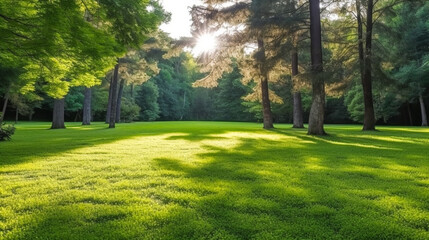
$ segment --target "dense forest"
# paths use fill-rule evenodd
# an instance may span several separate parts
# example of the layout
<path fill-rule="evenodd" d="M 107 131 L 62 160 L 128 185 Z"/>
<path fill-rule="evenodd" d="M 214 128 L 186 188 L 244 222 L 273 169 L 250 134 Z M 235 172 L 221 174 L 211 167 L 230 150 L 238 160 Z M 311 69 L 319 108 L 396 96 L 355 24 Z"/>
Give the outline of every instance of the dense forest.
<path fill-rule="evenodd" d="M 43 3 L 36 1 L 18 1 L 16 7 L 10 8 L 14 1 L 0 2 L 0 91 L 3 120 L 18 122 L 22 120 L 53 121 L 53 127 L 64 127 L 64 121 L 81 121 L 85 124 L 96 121 L 114 122 L 200 120 L 233 121 L 252 121 L 263 122 L 267 116 L 275 123 L 293 123 L 302 126 L 299 122 L 308 123 L 317 82 L 322 79 L 324 101 L 320 102 L 323 109 L 324 123 L 363 123 L 373 130 L 374 124 L 427 125 L 426 105 L 429 97 L 429 1 L 322 1 L 319 19 L 321 38 L 320 64 L 323 59 L 323 70 L 315 74 L 313 47 L 314 43 L 312 9 L 307 1 L 245 1 L 224 5 L 227 1 L 205 1 L 205 5 L 195 6 L 190 10 L 194 23 L 192 32 L 217 31 L 224 25 L 236 31 L 220 32 L 216 53 L 191 54 L 188 49 L 197 40 L 188 39 L 175 40 L 156 28 L 160 23 L 168 21 L 169 17 L 156 0 L 148 3 L 150 7 L 134 13 L 121 10 L 138 6 L 144 2 L 122 1 L 116 8 L 113 1 L 88 1 L 88 5 L 75 1 L 54 1 Z M 268 106 L 264 98 L 264 91 L 269 91 Z M 268 87 L 264 90 L 264 80 Z"/>

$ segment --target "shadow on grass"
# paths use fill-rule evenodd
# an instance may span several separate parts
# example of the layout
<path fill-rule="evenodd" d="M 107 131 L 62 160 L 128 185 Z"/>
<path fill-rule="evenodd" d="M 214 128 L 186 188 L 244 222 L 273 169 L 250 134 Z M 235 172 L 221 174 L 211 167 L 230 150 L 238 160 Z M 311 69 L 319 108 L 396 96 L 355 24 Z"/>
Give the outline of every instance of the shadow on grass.
<path fill-rule="evenodd" d="M 196 157 L 206 161 L 192 165 L 179 158 L 157 158 L 153 160 L 153 168 L 173 173 L 162 184 L 150 186 L 143 191 L 136 193 L 149 198 L 150 202 L 139 206 L 124 202 L 119 205 L 111 205 L 96 201 L 75 203 L 41 213 L 41 220 L 23 231 L 21 239 L 38 237 L 53 239 L 265 239 L 422 239 L 429 237 L 429 205 L 427 201 L 429 184 L 429 162 L 426 157 L 429 151 L 422 151 L 423 141 L 406 137 L 396 137 L 394 141 L 389 141 L 386 132 L 367 134 L 352 131 L 349 135 L 334 131 L 327 137 L 314 137 L 305 135 L 305 130 L 277 129 L 273 133 L 286 137 L 281 140 L 270 140 L 262 137 L 248 138 L 238 138 L 238 144 L 232 147 L 224 146 L 202 145 L 205 150 Z M 168 129 L 154 131 L 149 126 L 144 133 L 130 129 L 122 135 L 110 132 L 91 144 L 99 144 L 132 137 L 142 134 L 146 136 L 175 133 L 166 140 L 186 140 L 190 142 L 208 140 L 221 140 L 225 138 L 222 134 L 250 129 L 218 129 L 195 132 L 191 129 Z M 92 135 L 73 135 L 54 144 L 63 144 L 80 137 L 82 142 Z M 80 147 L 76 144 L 58 149 L 56 153 Z M 92 209 L 93 213 L 86 212 L 81 209 Z M 47 154 L 45 149 L 36 154 Z M 257 133 L 265 132 L 249 128 Z M 84 208 L 80 204 L 91 204 Z M 416 157 L 410 158 L 410 153 Z"/>
<path fill-rule="evenodd" d="M 218 190 L 217 193 L 201 197 L 193 203 L 199 217 L 215 230 L 239 239 L 285 239 L 289 238 L 324 239 L 346 238 L 361 239 L 423 239 L 429 237 L 429 205 L 427 201 L 428 171 L 420 172 L 421 168 L 428 169 L 429 164 L 422 154 L 419 159 L 407 159 L 405 149 L 418 149 L 415 143 L 404 142 L 393 144 L 387 141 L 374 140 L 369 148 L 365 139 L 332 135 L 328 137 L 312 137 L 285 130 L 275 130 L 280 133 L 291 135 L 311 143 L 306 143 L 301 146 L 284 148 L 279 141 L 241 139 L 241 145 L 232 150 L 207 146 L 211 153 L 200 154 L 200 157 L 210 159 L 204 166 L 192 167 L 181 163 L 181 159 L 156 159 L 157 167 L 183 173 L 183 177 Z M 182 198 L 177 199 L 166 193 L 162 198 L 169 203 L 173 203 L 187 207 L 190 203 L 183 204 Z M 392 152 L 388 154 L 380 154 L 380 149 Z M 198 191 L 189 187 L 187 191 Z"/>
<path fill-rule="evenodd" d="M 4 142 L 0 143 L 0 166 L 12 165 L 56 155 L 79 148 L 94 146 L 109 143 L 141 136 L 156 136 L 166 134 L 176 134 L 179 136 L 171 136 L 170 140 L 182 138 L 192 141 L 200 141 L 206 139 L 213 139 L 220 138 L 211 136 L 214 134 L 221 134 L 230 131 L 254 130 L 255 125 L 249 123 L 250 127 L 243 127 L 238 124 L 236 129 L 231 129 L 231 125 L 219 126 L 212 128 L 212 122 L 179 122 L 173 126 L 165 127 L 162 126 L 163 122 L 154 122 L 142 123 L 122 124 L 117 124 L 115 129 L 109 129 L 106 124 L 100 123 L 94 123 L 88 126 L 84 126 L 73 124 L 64 129 L 56 129 L 54 130 L 48 129 L 48 123 L 40 124 L 20 125 L 12 141 Z M 204 129 L 200 126 L 208 126 Z"/>

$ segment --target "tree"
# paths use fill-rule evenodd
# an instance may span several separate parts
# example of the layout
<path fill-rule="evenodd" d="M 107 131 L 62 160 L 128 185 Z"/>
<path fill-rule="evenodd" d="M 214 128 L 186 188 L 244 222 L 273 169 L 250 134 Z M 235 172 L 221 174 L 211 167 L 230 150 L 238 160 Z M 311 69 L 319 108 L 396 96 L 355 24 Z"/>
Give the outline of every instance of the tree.
<path fill-rule="evenodd" d="M 294 89 L 293 98 L 293 128 L 304 128 L 303 121 L 303 109 L 302 105 L 301 92 L 298 90 Z M 292 51 L 291 58 L 292 72 L 291 70 L 292 81 L 294 81 L 294 77 L 299 74 L 298 67 L 298 53 L 296 49 Z"/>
<path fill-rule="evenodd" d="M 207 6 L 197 6 L 192 9 L 194 29 L 197 34 L 218 31 L 224 26 L 228 26 L 226 32 L 218 37 L 224 41 L 214 55 L 210 59 L 203 70 L 210 72 L 208 76 L 196 82 L 195 86 L 213 87 L 217 86 L 216 80 L 220 78 L 224 72 L 232 72 L 232 58 L 236 59 L 243 76 L 243 82 L 255 81 L 258 85 L 255 94 L 260 94 L 256 98 L 261 100 L 263 112 L 263 122 L 265 130 L 273 127 L 270 99 L 279 99 L 274 92 L 269 90 L 269 81 L 276 81 L 285 69 L 280 66 L 285 53 L 290 46 L 290 38 L 286 37 L 301 28 L 300 24 L 305 23 L 303 8 L 299 7 L 295 10 L 295 4 L 290 1 L 278 1 L 272 0 L 268 1 L 254 0 L 252 1 L 205 1 Z M 250 48 L 257 48 L 250 57 L 245 51 Z M 227 7 L 220 7 L 215 3 L 228 3 L 233 3 Z"/>
<path fill-rule="evenodd" d="M 140 108 L 141 109 L 140 114 L 140 120 L 151 121 L 152 121 L 156 120 L 159 116 L 160 111 L 159 106 L 157 101 L 159 94 L 158 87 L 152 81 L 148 81 L 142 85 L 140 90 L 136 98 L 136 102 Z"/>
<path fill-rule="evenodd" d="M 405 94 L 408 102 L 413 102 L 416 98 L 420 104 L 421 126 L 428 126 L 426 108 L 424 101 L 424 95 L 426 90 L 429 86 L 429 65 L 427 64 L 429 60 L 429 50 L 427 46 L 429 46 L 429 26 L 427 23 L 427 16 L 429 13 L 429 3 L 423 3 L 417 2 L 413 3 L 407 2 L 396 7 L 395 12 L 396 14 L 389 18 L 388 25 L 392 31 L 382 37 L 391 41 L 392 36 L 400 39 L 395 39 L 395 47 L 391 48 L 393 53 L 392 62 L 394 67 L 391 71 L 392 75 L 398 82 L 400 87 L 408 89 Z M 413 12 L 416 14 L 410 15 L 409 12 Z"/>
<path fill-rule="evenodd" d="M 322 48 L 321 33 L 321 29 L 319 0 L 310 0 L 310 25 L 311 47 L 311 68 L 313 76 L 312 83 L 312 104 L 310 112 L 309 120 L 308 133 L 310 135 L 325 135 L 324 126 L 323 128 L 324 120 L 325 94 L 325 85 L 323 77 L 321 74 L 323 71 Z"/>
<path fill-rule="evenodd" d="M 83 112 L 83 116 L 82 125 L 90 125 L 92 113 L 91 110 L 91 106 L 92 92 L 91 88 L 85 88 L 84 91 L 84 99 Z"/>

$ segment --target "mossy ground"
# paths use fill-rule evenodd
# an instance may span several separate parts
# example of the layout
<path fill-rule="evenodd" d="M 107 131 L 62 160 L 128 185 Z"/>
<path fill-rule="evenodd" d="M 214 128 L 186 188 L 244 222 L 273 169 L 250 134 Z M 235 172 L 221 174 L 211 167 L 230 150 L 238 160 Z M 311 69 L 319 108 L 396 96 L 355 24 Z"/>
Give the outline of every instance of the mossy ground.
<path fill-rule="evenodd" d="M 49 123 L 19 123 L 12 141 L 0 143 L 0 239 L 304 239 L 429 239 L 429 129 L 409 127 L 379 127 L 380 132 L 361 132 L 361 126 L 329 125 L 325 127 L 330 136 L 322 137 L 306 136 L 306 130 L 292 129 L 290 125 L 276 125 L 276 130 L 264 131 L 260 124 L 215 122 L 153 122 L 147 123 L 118 124 L 116 129 L 107 129 L 106 124 L 96 123 L 90 126 L 81 126 L 76 123 L 68 124 L 65 130 L 48 130 Z"/>

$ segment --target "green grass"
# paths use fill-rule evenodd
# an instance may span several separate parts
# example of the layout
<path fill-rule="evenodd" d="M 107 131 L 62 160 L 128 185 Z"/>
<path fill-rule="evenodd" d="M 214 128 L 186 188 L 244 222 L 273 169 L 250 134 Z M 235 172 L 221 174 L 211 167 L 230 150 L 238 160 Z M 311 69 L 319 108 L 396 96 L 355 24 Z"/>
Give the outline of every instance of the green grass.
<path fill-rule="evenodd" d="M 305 239 L 429 239 L 429 128 L 379 127 L 379 132 L 368 133 L 360 131 L 361 126 L 329 125 L 325 129 L 332 135 L 325 137 L 306 136 L 306 130 L 295 130 L 289 125 L 277 125 L 274 131 L 261 130 L 261 124 L 212 122 L 154 122 L 148 123 L 118 124 L 116 129 L 107 129 L 105 124 L 97 123 L 90 126 L 67 124 L 68 128 L 63 130 L 48 130 L 49 123 L 31 123 L 19 124 L 11 142 L 0 142 L 0 239 Z"/>

